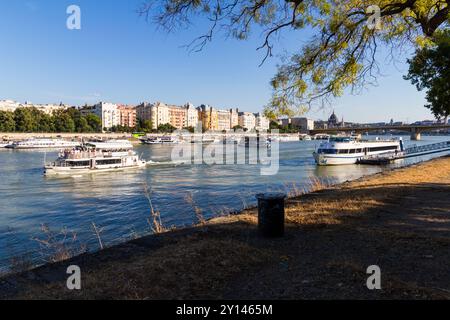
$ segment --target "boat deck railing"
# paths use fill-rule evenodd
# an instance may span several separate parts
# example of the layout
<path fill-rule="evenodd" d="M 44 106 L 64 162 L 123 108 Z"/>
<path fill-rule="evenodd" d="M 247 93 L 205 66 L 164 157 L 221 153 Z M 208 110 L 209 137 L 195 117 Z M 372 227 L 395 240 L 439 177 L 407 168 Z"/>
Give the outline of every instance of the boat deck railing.
<path fill-rule="evenodd" d="M 134 152 L 133 151 L 123 152 L 100 152 L 96 151 L 94 152 L 80 151 L 82 152 L 66 153 L 61 154 L 61 157 L 67 160 L 75 160 L 90 159 L 100 157 L 107 158 L 111 158 L 117 156 L 133 156 Z"/>
<path fill-rule="evenodd" d="M 446 141 L 448 142 L 444 142 L 427 145 L 421 146 L 416 146 L 410 147 L 401 152 L 394 152 L 386 153 L 375 155 L 367 156 L 359 160 L 358 163 L 363 164 L 382 164 L 391 163 L 397 160 L 418 156 L 446 151 L 450 151 L 450 141 Z"/>
<path fill-rule="evenodd" d="M 427 145 L 421 146 L 414 146 L 406 149 L 405 152 L 407 155 L 418 153 L 423 153 L 431 151 L 444 149 L 449 148 L 450 148 L 450 141 L 446 141 L 448 142 L 444 142 Z"/>

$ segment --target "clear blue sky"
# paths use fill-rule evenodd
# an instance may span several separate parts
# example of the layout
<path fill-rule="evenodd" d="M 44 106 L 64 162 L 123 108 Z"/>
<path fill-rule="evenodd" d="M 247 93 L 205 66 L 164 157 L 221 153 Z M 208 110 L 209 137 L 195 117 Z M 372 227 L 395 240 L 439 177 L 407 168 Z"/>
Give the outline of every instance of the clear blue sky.
<path fill-rule="evenodd" d="M 139 16 L 136 12 L 143 0 L 2 0 L 0 4 L 0 99 L 9 99 L 39 103 L 63 102 L 78 105 L 100 101 L 135 104 L 144 101 L 160 101 L 176 104 L 191 102 L 197 105 L 205 103 L 221 108 L 237 107 L 247 111 L 260 111 L 268 101 L 271 93 L 269 83 L 280 60 L 275 57 L 259 68 L 263 53 L 255 51 L 262 39 L 260 32 L 255 32 L 249 41 L 228 40 L 222 35 L 217 35 L 214 41 L 200 53 L 189 53 L 183 46 L 206 29 L 206 25 L 199 20 L 193 28 L 169 35 Z M 401 79 L 407 68 L 403 62 L 396 67 L 387 66 L 381 71 L 387 76 L 380 79 L 378 87 L 371 87 L 359 96 L 345 95 L 324 110 L 314 110 L 308 115 L 314 119 L 327 118 L 333 107 L 340 118 L 344 116 L 347 121 L 371 122 L 376 121 L 388 121 L 392 118 L 399 121 L 414 121 L 433 117 L 423 106 L 425 102 L 424 93 L 418 93 L 412 85 Z M 66 28 L 66 8 L 72 4 L 80 5 L 82 12 L 82 30 L 72 32 Z M 309 35 L 305 34 L 286 35 L 277 42 L 278 53 L 298 47 Z M 404 62 L 407 57 L 399 57 Z"/>

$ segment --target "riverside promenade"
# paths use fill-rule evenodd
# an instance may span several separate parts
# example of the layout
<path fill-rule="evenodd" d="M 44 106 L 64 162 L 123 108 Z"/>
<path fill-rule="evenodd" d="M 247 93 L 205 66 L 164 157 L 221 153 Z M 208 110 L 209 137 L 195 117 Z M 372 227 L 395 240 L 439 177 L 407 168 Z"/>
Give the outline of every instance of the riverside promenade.
<path fill-rule="evenodd" d="M 450 299 L 450 197 L 450 156 L 407 167 L 388 171 L 329 188 L 316 182 L 312 193 L 291 197 L 286 206 L 287 231 L 285 238 L 274 240 L 261 239 L 256 234 L 257 214 L 255 209 L 249 209 L 239 214 L 217 218 L 191 228 L 169 231 L 139 239 L 95 253 L 87 254 L 65 261 L 13 276 L 0 279 L 0 298 L 9 299 L 318 299 Z M 67 269 L 71 264 L 80 266 L 82 273 L 82 291 L 70 291 L 66 289 Z M 382 289 L 372 291 L 367 288 L 367 268 L 375 264 L 381 268 Z"/>

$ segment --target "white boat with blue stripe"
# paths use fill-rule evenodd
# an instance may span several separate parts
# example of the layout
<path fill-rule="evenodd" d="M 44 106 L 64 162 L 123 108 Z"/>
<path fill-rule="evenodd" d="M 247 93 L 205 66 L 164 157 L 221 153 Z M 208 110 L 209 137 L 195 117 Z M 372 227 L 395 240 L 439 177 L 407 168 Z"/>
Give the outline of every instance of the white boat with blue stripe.
<path fill-rule="evenodd" d="M 383 154 L 393 154 L 402 152 L 404 149 L 402 139 L 384 140 L 360 140 L 355 137 L 341 136 L 335 136 L 337 137 L 332 137 L 327 141 L 322 143 L 314 154 L 313 153 L 316 163 L 320 166 L 343 165 L 356 164 L 360 160 L 368 156 L 371 156 Z"/>

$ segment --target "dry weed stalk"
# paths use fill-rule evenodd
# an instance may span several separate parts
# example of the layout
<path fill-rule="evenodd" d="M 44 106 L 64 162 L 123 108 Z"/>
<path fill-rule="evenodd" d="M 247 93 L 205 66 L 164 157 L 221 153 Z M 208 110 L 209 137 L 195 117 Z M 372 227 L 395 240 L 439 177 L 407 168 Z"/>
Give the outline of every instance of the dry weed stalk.
<path fill-rule="evenodd" d="M 94 224 L 96 223 L 92 222 L 92 226 L 95 234 L 99 243 L 100 249 L 103 250 L 104 248 L 104 246 L 101 237 L 101 233 L 103 232 L 104 228 L 99 228 Z"/>
<path fill-rule="evenodd" d="M 167 231 L 164 227 L 162 223 L 160 212 L 155 210 L 151 199 L 149 188 L 147 183 L 144 183 L 144 193 L 146 198 L 148 202 L 149 203 L 151 216 L 147 220 L 147 221 L 151 228 L 152 232 L 156 234 L 160 234 L 163 233 Z"/>
<path fill-rule="evenodd" d="M 331 187 L 333 184 L 329 178 L 330 177 L 321 178 L 314 176 L 312 176 L 308 178 L 309 181 L 308 186 L 309 192 L 315 192 L 323 190 Z"/>
<path fill-rule="evenodd" d="M 185 198 L 185 201 L 191 205 L 194 210 L 196 217 L 200 225 L 204 225 L 206 223 L 206 219 L 204 218 L 203 211 L 199 206 L 197 206 L 194 200 L 193 195 L 192 193 L 188 193 Z"/>

